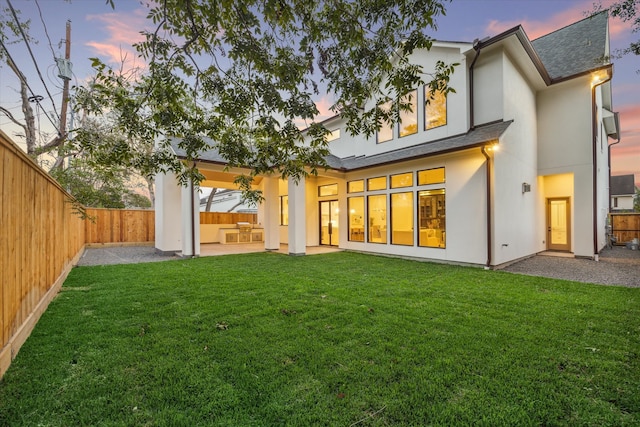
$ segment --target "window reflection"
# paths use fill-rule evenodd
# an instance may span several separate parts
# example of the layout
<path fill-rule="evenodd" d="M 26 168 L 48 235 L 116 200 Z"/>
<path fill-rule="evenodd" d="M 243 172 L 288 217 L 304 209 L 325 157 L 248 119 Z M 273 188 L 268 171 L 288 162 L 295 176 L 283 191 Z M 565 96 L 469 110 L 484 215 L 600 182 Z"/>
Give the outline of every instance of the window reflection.
<path fill-rule="evenodd" d="M 438 247 L 442 248 L 446 247 L 446 234 L 445 189 L 436 190 L 422 191 L 418 192 L 419 204 L 419 210 L 418 214 L 419 222 L 419 238 L 418 242 L 419 246 L 432 247 Z"/>

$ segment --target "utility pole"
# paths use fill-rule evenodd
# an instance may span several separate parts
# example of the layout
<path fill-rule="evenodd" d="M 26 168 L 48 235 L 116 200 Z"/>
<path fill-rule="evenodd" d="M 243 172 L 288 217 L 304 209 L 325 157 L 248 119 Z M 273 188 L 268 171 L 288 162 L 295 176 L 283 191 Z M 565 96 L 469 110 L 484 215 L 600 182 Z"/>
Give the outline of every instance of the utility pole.
<path fill-rule="evenodd" d="M 64 150 L 64 140 L 67 134 L 66 126 L 67 120 L 67 113 L 69 98 L 69 83 L 72 77 L 70 57 L 71 37 L 71 22 L 67 19 L 66 26 L 65 55 L 65 59 L 56 58 L 59 72 L 58 76 L 64 81 L 63 85 L 62 102 L 58 135 L 61 140 L 58 150 L 58 158 L 54 164 L 53 169 L 60 167 L 64 168 L 65 159 Z"/>
<path fill-rule="evenodd" d="M 63 96 L 60 118 L 59 134 L 66 135 L 66 129 L 67 109 L 69 97 L 69 82 L 71 78 L 70 67 L 70 58 L 71 36 L 71 22 L 68 20 L 66 24 L 65 58 L 64 62 L 68 69 L 68 73 L 66 71 L 60 71 L 60 76 L 64 81 L 62 96 Z"/>

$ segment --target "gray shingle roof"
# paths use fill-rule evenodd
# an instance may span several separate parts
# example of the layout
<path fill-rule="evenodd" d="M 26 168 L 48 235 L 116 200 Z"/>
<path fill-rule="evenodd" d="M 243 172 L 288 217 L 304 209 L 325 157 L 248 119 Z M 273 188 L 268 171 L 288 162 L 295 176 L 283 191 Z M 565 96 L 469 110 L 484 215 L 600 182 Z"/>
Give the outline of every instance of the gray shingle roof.
<path fill-rule="evenodd" d="M 562 79 L 586 72 L 605 65 L 609 61 L 605 57 L 608 51 L 607 36 L 608 15 L 606 11 L 584 19 L 534 40 L 532 44 L 539 56 L 550 76 L 554 80 Z"/>
<path fill-rule="evenodd" d="M 349 171 L 419 158 L 459 151 L 480 146 L 498 139 L 513 121 L 501 121 L 476 127 L 464 134 L 428 142 L 375 155 L 340 158 L 334 155 L 329 155 L 325 159 L 330 168 L 343 171 Z M 198 160 L 225 165 L 226 161 L 215 148 L 201 154 Z M 171 145 L 178 158 L 184 158 L 186 154 L 178 145 L 178 139 L 171 139 Z"/>
<path fill-rule="evenodd" d="M 464 134 L 403 148 L 396 150 L 370 156 L 349 157 L 340 159 L 334 156 L 327 159 L 330 167 L 347 171 L 354 170 L 424 157 L 458 151 L 480 146 L 492 141 L 497 140 L 504 132 L 513 121 L 501 121 L 477 127 Z"/>
<path fill-rule="evenodd" d="M 631 195 L 635 194 L 634 175 L 632 174 L 628 174 L 630 175 L 611 176 L 610 195 Z"/>

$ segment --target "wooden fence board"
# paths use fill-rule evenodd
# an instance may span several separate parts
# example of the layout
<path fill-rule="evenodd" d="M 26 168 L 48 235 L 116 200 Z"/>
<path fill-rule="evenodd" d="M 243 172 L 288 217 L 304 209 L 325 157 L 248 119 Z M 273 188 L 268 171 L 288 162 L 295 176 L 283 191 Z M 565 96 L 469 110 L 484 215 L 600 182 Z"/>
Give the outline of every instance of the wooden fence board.
<path fill-rule="evenodd" d="M 640 213 L 613 213 L 609 215 L 612 227 L 612 233 L 616 240 L 616 245 L 623 245 L 627 242 L 629 242 L 636 238 L 640 239 Z"/>
<path fill-rule="evenodd" d="M 86 243 L 112 244 L 123 243 L 146 243 L 155 241 L 155 212 L 151 210 L 127 210 L 92 208 L 87 208 L 86 210 L 89 217 L 93 218 L 93 221 L 86 221 Z"/>
<path fill-rule="evenodd" d="M 71 197 L 0 130 L 0 345 L 0 378 L 5 371 L 49 302 L 56 294 L 50 290 L 62 283 L 72 264 L 80 255 L 84 246 L 84 223 L 71 209 Z"/>

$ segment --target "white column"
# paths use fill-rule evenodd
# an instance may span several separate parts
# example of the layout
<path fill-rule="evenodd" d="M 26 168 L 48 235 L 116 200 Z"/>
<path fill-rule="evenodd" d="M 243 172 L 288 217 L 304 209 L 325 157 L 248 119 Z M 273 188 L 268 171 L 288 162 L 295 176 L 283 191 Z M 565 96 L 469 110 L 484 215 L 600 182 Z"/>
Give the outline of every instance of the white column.
<path fill-rule="evenodd" d="M 263 194 L 264 198 L 263 207 L 263 218 L 265 245 L 265 250 L 278 250 L 280 247 L 280 240 L 279 195 L 279 178 L 270 177 L 263 179 Z"/>
<path fill-rule="evenodd" d="M 166 253 L 179 252 L 182 246 L 181 237 L 181 229 L 179 224 L 181 224 L 181 189 L 175 174 L 169 172 L 157 174 L 155 178 L 155 247 L 158 252 Z"/>
<path fill-rule="evenodd" d="M 288 247 L 290 255 L 306 255 L 306 202 L 305 179 L 303 176 L 297 184 L 289 177 L 288 186 L 289 219 L 288 232 Z"/>
<path fill-rule="evenodd" d="M 182 235 L 182 257 L 196 257 L 200 255 L 200 226 L 199 203 L 199 190 L 197 186 L 193 185 L 188 185 L 185 187 L 181 187 Z"/>

